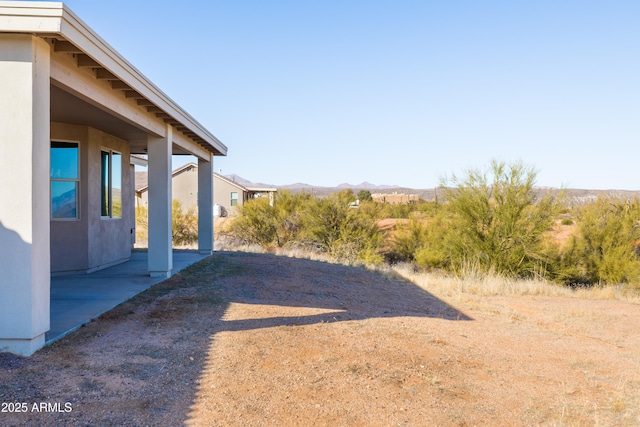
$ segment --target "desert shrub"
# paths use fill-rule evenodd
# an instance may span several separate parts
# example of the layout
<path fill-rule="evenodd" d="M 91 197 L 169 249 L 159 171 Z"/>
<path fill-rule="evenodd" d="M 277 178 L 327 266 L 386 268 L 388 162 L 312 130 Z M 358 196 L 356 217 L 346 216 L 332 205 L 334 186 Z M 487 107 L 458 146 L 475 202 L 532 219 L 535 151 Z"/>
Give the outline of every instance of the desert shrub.
<path fill-rule="evenodd" d="M 285 191 L 277 193 L 272 207 L 268 199 L 264 198 L 253 199 L 246 202 L 238 208 L 236 218 L 230 225 L 229 232 L 232 236 L 247 244 L 257 244 L 265 248 L 276 247 L 282 247 L 298 240 L 301 230 L 301 220 L 302 214 L 307 208 L 311 196 L 305 193 L 295 194 Z"/>
<path fill-rule="evenodd" d="M 573 284 L 605 284 L 638 283 L 640 279 L 640 262 L 637 251 L 637 243 L 640 238 L 640 228 L 638 224 L 640 217 L 640 203 L 639 199 L 627 200 L 610 197 L 599 197 L 596 201 L 577 208 L 577 218 L 578 232 L 560 255 L 558 274 L 559 280 Z"/>
<path fill-rule="evenodd" d="M 318 243 L 321 248 L 328 252 L 332 252 L 337 245 L 342 236 L 342 228 L 346 221 L 350 209 L 348 205 L 337 197 L 332 195 L 328 198 L 320 199 L 313 199 L 310 203 L 304 217 L 304 234 L 307 239 Z"/>
<path fill-rule="evenodd" d="M 450 251 L 448 247 L 448 241 L 451 239 L 450 234 L 457 231 L 452 227 L 450 218 L 447 214 L 447 210 L 440 210 L 437 215 L 430 219 L 427 223 L 424 229 L 424 239 L 425 243 L 416 249 L 414 256 L 415 262 L 421 268 L 430 270 L 437 269 L 450 269 L 451 265 L 451 260 Z"/>
<path fill-rule="evenodd" d="M 416 210 L 416 204 L 384 204 L 383 213 L 382 213 L 385 218 L 405 219 L 409 218 L 412 212 Z"/>
<path fill-rule="evenodd" d="M 543 233 L 550 228 L 561 206 L 558 197 L 551 194 L 543 195 L 537 198 L 534 189 L 536 173 L 533 169 L 520 163 L 507 164 L 493 160 L 488 173 L 478 170 L 468 170 L 461 179 L 454 175 L 451 180 L 443 185 L 451 217 L 451 226 L 454 231 L 446 234 L 446 240 L 448 263 L 452 269 L 459 270 L 462 266 L 471 264 L 482 271 L 495 273 L 507 276 L 527 277 L 537 274 L 548 264 L 544 248 Z"/>
<path fill-rule="evenodd" d="M 243 205 L 236 208 L 236 217 L 229 227 L 228 232 L 243 243 L 248 244 L 256 244 L 265 247 L 272 245 L 276 240 L 276 224 L 275 211 L 269 203 L 269 200 L 265 198 L 258 198 L 245 202 Z"/>
<path fill-rule="evenodd" d="M 177 200 L 172 200 L 172 244 L 178 246 L 184 246 L 196 243 L 198 238 L 198 218 L 196 208 L 190 208 L 185 212 L 182 207 L 181 203 Z M 136 232 L 136 242 L 142 245 L 146 245 L 148 241 L 148 233 L 149 229 L 148 220 L 148 208 L 141 206 L 135 208 Z"/>
<path fill-rule="evenodd" d="M 415 207 L 415 212 L 424 217 L 434 217 L 439 214 L 439 210 L 442 206 L 436 201 L 427 201 L 420 199 L 418 203 L 414 205 Z"/>
<path fill-rule="evenodd" d="M 398 226 L 398 231 L 393 240 L 392 250 L 390 254 L 390 260 L 394 262 L 411 262 L 415 261 L 415 255 L 417 251 L 427 244 L 427 233 L 425 225 L 416 218 L 412 218 L 407 224 Z"/>
<path fill-rule="evenodd" d="M 382 261 L 382 256 L 377 252 L 382 240 L 382 236 L 377 228 L 376 219 L 366 211 L 351 208 L 349 204 L 355 199 L 351 191 L 343 191 L 322 199 L 311 199 L 303 218 L 303 235 L 307 240 L 316 244 L 323 250 L 336 257 L 347 262 L 359 261 L 373 263 L 378 263 Z"/>
<path fill-rule="evenodd" d="M 307 193 L 303 193 L 293 194 L 288 191 L 279 192 L 274 202 L 275 220 L 276 244 L 280 247 L 297 243 L 300 239 L 300 234 L 302 230 L 302 216 L 311 199 L 311 195 Z"/>
<path fill-rule="evenodd" d="M 148 239 L 148 208 L 141 206 L 137 206 L 135 209 L 136 231 L 136 242 L 144 244 Z"/>
<path fill-rule="evenodd" d="M 561 225 L 565 225 L 565 226 L 569 225 L 573 225 L 574 223 L 574 221 L 572 219 L 568 218 L 563 218 L 561 221 Z"/>
<path fill-rule="evenodd" d="M 384 218 L 409 219 L 414 216 L 417 215 L 421 217 L 430 217 L 436 215 L 438 208 L 438 203 L 434 201 L 426 201 L 421 199 L 416 202 L 401 204 L 379 204 L 383 206 L 381 215 Z"/>
<path fill-rule="evenodd" d="M 357 193 L 357 198 L 360 202 L 367 201 L 372 201 L 372 196 L 370 191 L 365 189 L 361 190 Z"/>
<path fill-rule="evenodd" d="M 424 269 L 446 269 L 449 264 L 447 245 L 447 236 L 451 231 L 446 209 L 441 209 L 433 215 L 425 218 L 419 213 L 414 214 L 408 223 L 399 226 L 398 231 L 393 240 L 392 249 L 388 258 L 390 262 L 410 262 Z"/>
<path fill-rule="evenodd" d="M 384 205 L 375 201 L 371 200 L 372 201 L 361 201 L 358 207 L 358 214 L 364 217 L 375 221 L 386 218 L 384 215 Z"/>
<path fill-rule="evenodd" d="M 172 241 L 173 245 L 180 246 L 188 245 L 196 243 L 198 239 L 198 215 L 194 206 L 186 210 L 188 211 L 183 211 L 181 202 L 177 200 L 172 200 Z"/>

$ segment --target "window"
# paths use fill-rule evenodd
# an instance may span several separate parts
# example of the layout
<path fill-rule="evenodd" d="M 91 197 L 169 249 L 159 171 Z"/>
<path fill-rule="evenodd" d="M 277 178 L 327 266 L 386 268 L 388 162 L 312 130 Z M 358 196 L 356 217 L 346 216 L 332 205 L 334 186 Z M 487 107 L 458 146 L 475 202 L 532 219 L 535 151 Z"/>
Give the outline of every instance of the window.
<path fill-rule="evenodd" d="M 58 220 L 78 219 L 78 200 L 79 178 L 79 150 L 78 143 L 74 143 L 51 141 L 50 157 L 51 201 L 51 218 Z"/>
<path fill-rule="evenodd" d="M 236 192 L 231 192 L 231 206 L 236 206 L 238 203 L 238 193 Z"/>
<path fill-rule="evenodd" d="M 121 218 L 122 214 L 122 155 L 116 152 L 103 150 L 101 153 L 101 217 Z"/>

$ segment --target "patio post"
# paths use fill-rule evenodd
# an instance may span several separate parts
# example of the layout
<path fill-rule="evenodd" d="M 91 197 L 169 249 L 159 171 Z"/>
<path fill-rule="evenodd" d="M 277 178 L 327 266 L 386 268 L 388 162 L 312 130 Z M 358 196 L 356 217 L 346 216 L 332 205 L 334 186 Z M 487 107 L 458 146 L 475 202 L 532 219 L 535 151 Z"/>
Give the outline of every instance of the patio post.
<path fill-rule="evenodd" d="M 45 41 L 28 34 L 0 34 L 0 116 L 3 122 L 0 128 L 0 352 L 7 351 L 22 355 L 31 355 L 45 344 L 45 333 L 50 327 L 50 103 L 50 47 Z"/>
<path fill-rule="evenodd" d="M 148 136 L 148 196 L 149 200 L 148 219 L 148 264 L 149 272 L 152 277 L 170 277 L 173 268 L 172 239 L 172 150 L 173 128 L 167 123 L 165 135 L 161 138 Z"/>
<path fill-rule="evenodd" d="M 210 154 L 208 161 L 199 157 L 198 162 L 198 249 L 201 254 L 211 254 L 214 247 L 213 231 L 214 233 L 213 222 L 213 155 Z"/>

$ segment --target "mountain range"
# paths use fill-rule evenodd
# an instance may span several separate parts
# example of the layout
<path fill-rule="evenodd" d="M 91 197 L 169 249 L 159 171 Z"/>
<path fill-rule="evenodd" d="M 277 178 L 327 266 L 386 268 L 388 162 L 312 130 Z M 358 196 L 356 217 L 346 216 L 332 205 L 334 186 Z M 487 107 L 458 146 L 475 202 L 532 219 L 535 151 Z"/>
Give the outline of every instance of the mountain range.
<path fill-rule="evenodd" d="M 260 183 L 254 183 L 234 174 L 224 176 L 245 187 L 267 187 L 290 191 L 294 193 L 301 192 L 306 192 L 321 196 L 327 195 L 342 190 L 349 189 L 357 191 L 365 189 L 373 193 L 392 193 L 417 194 L 422 200 L 431 201 L 435 199 L 444 200 L 444 189 L 438 188 L 419 189 L 399 186 L 395 185 L 376 185 L 365 181 L 356 185 L 344 183 L 334 187 L 317 186 L 304 183 L 297 183 L 285 185 L 275 185 Z M 634 197 L 640 197 L 640 191 L 622 190 L 600 190 L 578 189 L 563 189 L 565 192 L 570 204 L 577 205 L 589 202 L 594 200 L 600 195 L 605 195 L 630 199 Z M 561 191 L 560 189 L 548 188 L 538 188 L 537 191 Z"/>
<path fill-rule="evenodd" d="M 279 190 L 287 190 L 293 193 L 302 192 L 306 192 L 321 196 L 327 195 L 341 190 L 350 189 L 356 192 L 360 190 L 368 190 L 372 193 L 390 193 L 392 192 L 410 194 L 418 194 L 421 199 L 428 200 L 434 200 L 436 189 L 417 189 L 402 187 L 395 185 L 377 185 L 366 181 L 359 184 L 342 183 L 334 187 L 318 186 L 305 183 L 296 183 L 284 185 L 274 185 L 262 183 L 255 183 L 245 179 L 235 174 L 230 174 L 225 177 L 247 188 L 256 188 L 265 187 L 276 188 Z M 441 190 L 437 189 L 439 198 Z"/>

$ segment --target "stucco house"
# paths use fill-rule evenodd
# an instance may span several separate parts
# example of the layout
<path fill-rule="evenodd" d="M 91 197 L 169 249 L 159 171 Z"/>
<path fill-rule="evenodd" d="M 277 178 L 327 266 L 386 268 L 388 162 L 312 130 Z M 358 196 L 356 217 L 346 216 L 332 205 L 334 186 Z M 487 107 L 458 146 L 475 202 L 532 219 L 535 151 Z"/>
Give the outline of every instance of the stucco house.
<path fill-rule="evenodd" d="M 151 276 L 168 277 L 174 268 L 171 242 L 171 200 L 172 154 L 195 155 L 198 160 L 199 251 L 210 254 L 213 249 L 213 156 L 227 154 L 227 147 L 136 69 L 62 3 L 0 1 L 0 220 L 0 350 L 29 355 L 44 345 L 46 332 L 50 326 L 50 277 L 55 274 L 88 273 L 129 260 L 134 224 L 134 154 L 147 155 L 149 179 L 149 234 L 148 271 Z"/>
<path fill-rule="evenodd" d="M 172 175 L 172 198 L 179 201 L 185 210 L 192 207 L 198 208 L 198 169 L 197 164 L 191 162 L 173 170 Z M 135 199 L 135 206 L 148 208 L 149 202 L 149 186 L 146 172 L 136 172 Z"/>
<path fill-rule="evenodd" d="M 419 202 L 419 194 L 407 194 L 394 192 L 389 194 L 382 193 L 378 193 L 372 194 L 372 200 L 378 202 L 388 204 L 411 204 Z"/>
<path fill-rule="evenodd" d="M 232 216 L 236 215 L 236 210 L 238 206 L 242 206 L 246 201 L 257 198 L 265 197 L 269 199 L 271 205 L 273 206 L 275 196 L 277 189 L 273 187 L 266 187 L 244 186 L 236 182 L 231 179 L 214 172 L 214 204 L 220 207 L 220 215 L 227 215 Z"/>
<path fill-rule="evenodd" d="M 269 199 L 272 206 L 277 189 L 273 187 L 265 187 L 245 186 L 217 173 L 213 173 L 214 185 L 214 216 L 236 215 L 236 207 L 251 199 L 265 197 Z M 179 201 L 185 210 L 198 205 L 198 189 L 197 185 L 198 165 L 190 162 L 174 170 L 172 174 L 172 191 L 173 199 Z M 136 206 L 148 208 L 148 186 L 145 172 L 136 172 Z"/>

